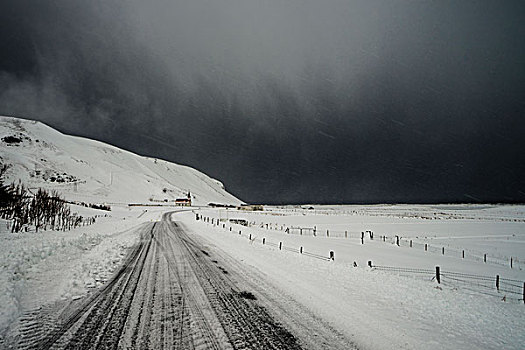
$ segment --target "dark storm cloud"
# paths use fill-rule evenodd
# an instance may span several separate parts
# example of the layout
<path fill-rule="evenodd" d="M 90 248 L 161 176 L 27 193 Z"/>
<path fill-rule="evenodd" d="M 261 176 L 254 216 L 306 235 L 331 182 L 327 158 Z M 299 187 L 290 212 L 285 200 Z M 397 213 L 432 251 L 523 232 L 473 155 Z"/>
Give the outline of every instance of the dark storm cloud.
<path fill-rule="evenodd" d="M 39 119 L 67 132 L 100 139 L 134 151 L 188 164 L 224 181 L 230 191 L 248 201 L 275 202 L 432 202 L 455 201 L 525 201 L 525 142 L 521 136 L 525 127 L 525 5 L 521 2 L 464 1 L 460 2 L 307 0 L 79 1 L 4 1 L 0 6 L 0 113 Z"/>

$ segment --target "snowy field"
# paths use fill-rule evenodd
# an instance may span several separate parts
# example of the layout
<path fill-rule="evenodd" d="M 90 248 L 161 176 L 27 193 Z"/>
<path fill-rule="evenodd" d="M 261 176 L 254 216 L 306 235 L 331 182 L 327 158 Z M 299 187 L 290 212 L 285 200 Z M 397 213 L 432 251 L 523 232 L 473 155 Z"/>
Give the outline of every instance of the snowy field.
<path fill-rule="evenodd" d="M 100 215 L 95 224 L 74 229 L 70 231 L 55 231 L 12 233 L 7 230 L 7 222 L 3 220 L 0 223 L 0 336 L 2 336 L 8 326 L 24 313 L 40 307 L 62 301 L 69 301 L 83 296 L 89 291 L 102 285 L 119 266 L 127 251 L 138 239 L 135 228 L 145 222 L 159 220 L 163 211 L 159 208 L 150 208 L 146 211 L 142 208 L 113 207 L 111 212 L 96 210 L 72 205 L 72 210 L 82 215 Z"/>
<path fill-rule="evenodd" d="M 249 222 L 249 229 L 264 235 L 270 240 L 282 241 L 284 245 L 298 248 L 303 245 L 312 252 L 328 256 L 328 251 L 333 250 L 340 261 L 356 261 L 361 264 L 365 264 L 371 259 L 375 265 L 404 266 L 410 267 L 412 257 L 421 255 L 427 257 L 421 261 L 418 257 L 418 264 L 433 267 L 436 262 L 442 262 L 446 267 L 450 266 L 473 272 L 481 272 L 477 263 L 472 271 L 468 262 L 484 262 L 485 254 L 487 263 L 481 265 L 488 272 L 492 267 L 508 276 L 524 277 L 521 272 L 525 267 L 525 207 L 521 206 L 406 206 L 375 206 L 317 207 L 313 210 L 290 208 L 266 208 L 265 211 L 251 212 L 232 210 L 202 211 L 203 215 L 213 217 L 220 220 L 243 219 Z M 513 261 L 513 269 L 499 269 L 510 265 L 511 257 Z M 365 232 L 363 244 L 361 242 L 361 232 Z M 365 231 L 372 231 L 374 239 L 370 240 L 370 234 Z M 395 236 L 399 237 L 400 247 L 396 246 L 397 240 Z M 423 248 L 426 243 L 428 255 Z M 412 240 L 412 249 L 403 249 L 409 247 Z M 375 250 L 381 250 L 380 254 L 375 254 Z M 392 249 L 394 244 L 399 250 Z M 362 247 L 356 250 L 352 247 Z"/>
<path fill-rule="evenodd" d="M 173 215 L 174 220 L 205 241 L 210 251 L 221 250 L 277 286 L 283 302 L 293 307 L 295 300 L 330 324 L 334 331 L 351 339 L 359 349 L 522 349 L 525 342 L 525 305 L 522 300 L 525 277 L 525 207 L 521 206 L 348 206 L 303 208 L 285 207 L 268 207 L 262 212 L 199 208 Z M 136 228 L 150 221 L 158 221 L 163 213 L 174 208 L 133 208 L 114 206 L 111 213 L 75 206 L 80 215 L 101 215 L 95 224 L 64 232 L 49 231 L 14 234 L 7 232 L 6 221 L 0 222 L 1 251 L 0 294 L 0 336 L 26 312 L 50 305 L 81 298 L 102 285 L 120 265 L 127 251 L 138 239 Z M 228 219 L 245 219 L 250 225 L 232 224 Z M 441 267 L 441 284 L 435 280 L 435 266 Z M 361 243 L 361 231 L 373 230 L 374 240 L 366 233 Z M 495 276 L 500 275 L 500 292 L 495 287 Z M 209 218 L 209 222 L 195 220 L 196 214 Z M 334 262 L 328 259 L 330 250 L 334 252 Z M 395 236 L 401 237 L 399 247 Z M 366 266 L 371 260 L 374 268 Z M 488 275 L 488 280 L 477 278 Z M 487 263 L 482 259 L 487 253 Z"/>
<path fill-rule="evenodd" d="M 522 349 L 525 342 L 525 305 L 523 301 L 523 284 L 525 280 L 525 206 L 419 206 L 397 205 L 393 206 L 363 206 L 315 207 L 311 209 L 270 207 L 261 212 L 248 212 L 233 210 L 201 210 L 195 212 L 211 219 L 195 221 L 195 214 L 179 214 L 174 216 L 214 245 L 257 269 L 282 288 L 283 294 L 299 301 L 333 324 L 334 328 L 355 340 L 359 348 L 368 349 L 406 348 L 411 349 Z M 229 223 L 228 219 L 244 219 L 250 223 L 248 227 Z M 361 244 L 361 231 L 374 231 L 374 240 L 367 232 Z M 441 269 L 439 285 L 435 277 L 435 266 Z M 495 287 L 496 275 L 500 276 L 500 292 Z M 328 261 L 329 251 L 334 251 L 335 261 Z M 367 265 L 368 261 L 379 267 L 370 269 Z M 395 236 L 400 236 L 399 247 Z M 303 246 L 303 254 L 298 253 Z"/>

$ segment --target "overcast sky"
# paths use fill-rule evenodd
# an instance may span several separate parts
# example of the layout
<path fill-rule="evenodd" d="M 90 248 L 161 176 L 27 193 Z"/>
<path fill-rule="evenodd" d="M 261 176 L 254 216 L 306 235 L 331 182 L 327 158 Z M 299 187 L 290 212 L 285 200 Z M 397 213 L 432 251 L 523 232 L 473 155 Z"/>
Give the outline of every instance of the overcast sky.
<path fill-rule="evenodd" d="M 422 202 L 525 202 L 525 1 L 267 0 L 166 0 L 138 1 L 93 0 L 5 1 L 0 2 L 0 114 L 40 120 L 62 131 L 101 140 L 135 152 L 187 164 L 223 181 L 227 189 L 245 201 L 270 203 L 311 202 L 337 203 Z"/>

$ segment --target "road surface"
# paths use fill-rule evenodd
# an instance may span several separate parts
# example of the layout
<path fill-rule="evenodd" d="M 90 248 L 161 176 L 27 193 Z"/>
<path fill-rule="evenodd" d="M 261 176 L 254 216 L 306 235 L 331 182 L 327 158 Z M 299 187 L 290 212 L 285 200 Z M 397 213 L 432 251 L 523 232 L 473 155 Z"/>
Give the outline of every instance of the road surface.
<path fill-rule="evenodd" d="M 167 213 L 160 222 L 147 224 L 141 228 L 140 242 L 129 254 L 123 266 L 105 286 L 86 299 L 64 309 L 55 320 L 42 314 L 37 324 L 34 319 L 21 330 L 26 334 L 17 347 L 43 349 L 267 349 L 348 348 L 350 344 L 313 316 L 297 306 L 286 310 L 289 304 L 280 306 L 274 291 L 267 292 L 269 287 L 261 288 L 271 297 L 259 299 L 260 293 L 242 288 L 264 286 L 255 280 L 243 281 L 248 278 L 240 265 L 230 261 L 221 254 L 212 253 L 193 235 L 187 233 L 181 225 L 171 220 L 171 215 Z M 286 328 L 285 324 L 293 327 L 293 332 Z M 313 336 L 310 327 L 315 327 Z M 278 311 L 270 312 L 273 307 Z"/>

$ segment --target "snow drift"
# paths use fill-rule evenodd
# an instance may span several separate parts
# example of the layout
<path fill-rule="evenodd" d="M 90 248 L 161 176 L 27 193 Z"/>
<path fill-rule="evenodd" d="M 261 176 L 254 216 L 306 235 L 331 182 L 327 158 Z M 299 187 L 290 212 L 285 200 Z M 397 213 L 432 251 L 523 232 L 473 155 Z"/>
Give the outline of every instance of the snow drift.
<path fill-rule="evenodd" d="M 16 181 L 20 180 L 31 188 L 40 187 L 57 190 L 63 194 L 67 199 L 87 202 L 128 203 L 136 202 L 145 203 L 153 201 L 162 202 L 185 196 L 189 190 L 194 204 L 203 205 L 212 202 L 232 204 L 238 204 L 242 202 L 226 191 L 222 183 L 192 168 L 157 159 L 141 156 L 98 141 L 63 134 L 41 122 L 10 117 L 0 117 L 0 162 L 10 166 L 5 178 L 6 182 Z"/>

